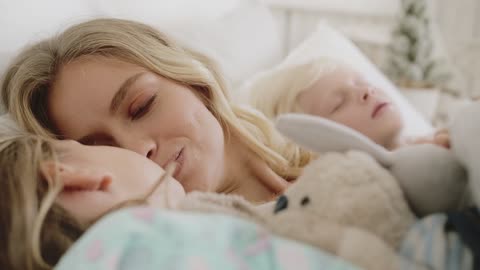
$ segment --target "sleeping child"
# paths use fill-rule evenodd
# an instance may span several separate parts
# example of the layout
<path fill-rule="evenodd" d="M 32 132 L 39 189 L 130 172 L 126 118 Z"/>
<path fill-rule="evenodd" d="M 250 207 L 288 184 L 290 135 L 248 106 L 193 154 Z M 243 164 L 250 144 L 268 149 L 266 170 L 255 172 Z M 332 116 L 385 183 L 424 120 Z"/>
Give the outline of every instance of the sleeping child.
<path fill-rule="evenodd" d="M 338 61 L 326 58 L 319 58 L 311 61 L 277 70 L 255 83 L 250 90 L 252 105 L 271 119 L 275 119 L 279 114 L 290 113 L 303 113 L 323 117 L 347 126 L 365 135 L 378 144 L 391 150 L 404 145 L 414 143 L 434 143 L 448 147 L 448 136 L 446 132 L 438 132 L 434 135 L 420 138 L 405 138 L 400 135 L 404 124 L 399 109 L 385 92 L 365 79 L 361 73 Z"/>

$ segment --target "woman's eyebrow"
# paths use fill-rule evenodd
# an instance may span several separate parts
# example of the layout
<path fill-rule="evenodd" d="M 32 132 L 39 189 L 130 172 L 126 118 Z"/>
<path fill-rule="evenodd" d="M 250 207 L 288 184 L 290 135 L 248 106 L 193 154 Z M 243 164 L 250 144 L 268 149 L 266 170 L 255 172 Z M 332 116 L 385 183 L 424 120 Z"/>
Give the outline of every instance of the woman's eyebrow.
<path fill-rule="evenodd" d="M 110 112 L 111 114 L 115 114 L 122 103 L 131 87 L 142 75 L 146 74 L 146 72 L 140 72 L 130 77 L 124 81 L 117 91 L 112 99 L 110 106 Z"/>

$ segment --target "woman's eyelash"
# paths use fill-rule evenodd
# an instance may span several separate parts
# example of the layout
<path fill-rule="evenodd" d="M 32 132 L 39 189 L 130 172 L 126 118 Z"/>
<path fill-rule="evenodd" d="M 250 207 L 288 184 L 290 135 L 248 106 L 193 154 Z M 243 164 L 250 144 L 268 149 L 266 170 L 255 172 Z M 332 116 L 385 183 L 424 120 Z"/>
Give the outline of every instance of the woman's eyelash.
<path fill-rule="evenodd" d="M 137 109 L 135 111 L 131 112 L 130 116 L 131 120 L 136 120 L 142 117 L 149 112 L 157 96 L 156 94 L 151 97 L 143 104 Z"/>

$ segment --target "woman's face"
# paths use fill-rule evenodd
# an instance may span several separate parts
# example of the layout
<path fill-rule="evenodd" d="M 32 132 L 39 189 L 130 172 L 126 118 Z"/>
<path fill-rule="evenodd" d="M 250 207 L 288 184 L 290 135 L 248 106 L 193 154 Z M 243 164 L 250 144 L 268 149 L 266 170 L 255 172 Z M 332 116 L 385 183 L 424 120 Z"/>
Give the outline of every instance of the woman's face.
<path fill-rule="evenodd" d="M 63 66 L 57 75 L 49 96 L 49 114 L 58 132 L 66 138 L 75 140 L 87 145 L 110 145 L 132 150 L 163 167 L 170 161 L 176 161 L 179 165 L 173 176 L 183 185 L 187 192 L 194 190 L 207 191 L 215 191 L 219 186 L 224 173 L 224 137 L 222 128 L 217 120 L 190 88 L 173 82 L 136 65 L 114 59 L 97 56 L 88 56 L 77 59 Z"/>
<path fill-rule="evenodd" d="M 45 161 L 40 168 L 46 179 L 51 179 L 56 175 L 64 183 L 64 187 L 56 202 L 81 221 L 86 222 L 92 221 L 113 207 L 128 200 L 144 198 L 165 172 L 162 168 L 150 160 L 134 152 L 116 147 L 102 146 L 86 146 L 70 140 L 56 141 L 54 146 L 60 154 L 59 162 Z M 185 196 L 185 191 L 178 181 L 170 177 L 163 181 L 148 200 L 149 204 L 155 207 L 163 208 L 174 205 Z"/>
<path fill-rule="evenodd" d="M 401 130 L 403 125 L 401 116 L 397 108 L 389 97 L 380 89 L 373 86 L 362 77 L 359 73 L 352 70 L 339 68 L 322 76 L 309 88 L 299 94 L 297 101 L 304 112 L 326 118 L 345 125 L 356 130 L 370 138 L 377 143 L 386 147 L 391 147 Z"/>

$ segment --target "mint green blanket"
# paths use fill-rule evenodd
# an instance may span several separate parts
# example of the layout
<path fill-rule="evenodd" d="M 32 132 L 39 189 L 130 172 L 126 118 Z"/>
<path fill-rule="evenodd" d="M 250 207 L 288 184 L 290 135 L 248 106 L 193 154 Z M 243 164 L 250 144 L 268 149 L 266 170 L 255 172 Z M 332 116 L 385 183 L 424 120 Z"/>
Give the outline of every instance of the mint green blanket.
<path fill-rule="evenodd" d="M 152 269 L 205 270 L 216 269 L 220 270 L 235 269 L 241 270 L 254 269 L 270 270 L 277 269 L 290 269 L 294 270 L 313 269 L 357 269 L 347 263 L 309 246 L 273 236 L 257 225 L 230 216 L 166 211 L 143 207 L 125 209 L 109 215 L 96 224 L 63 256 L 55 269 L 62 270 L 86 269 L 91 270 Z"/>

